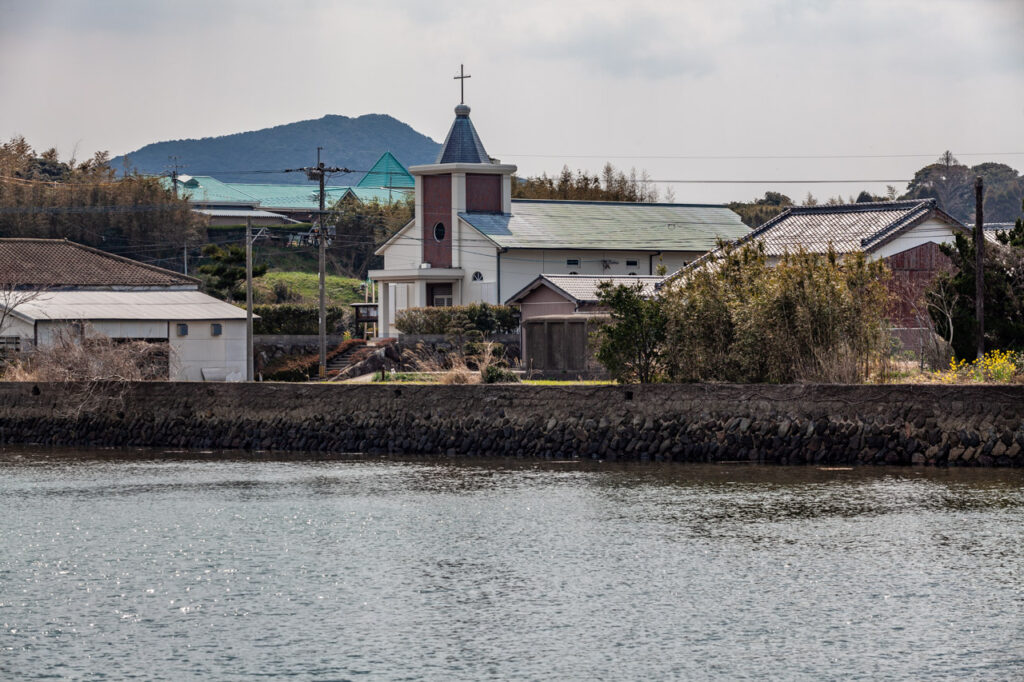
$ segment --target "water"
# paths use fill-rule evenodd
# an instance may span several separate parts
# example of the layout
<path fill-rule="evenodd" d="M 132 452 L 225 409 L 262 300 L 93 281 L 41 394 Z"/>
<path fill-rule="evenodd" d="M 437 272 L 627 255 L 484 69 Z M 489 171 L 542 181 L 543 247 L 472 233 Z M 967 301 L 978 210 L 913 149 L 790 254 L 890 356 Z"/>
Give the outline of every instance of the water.
<path fill-rule="evenodd" d="M 434 461 L 248 461 L 157 453 L 125 455 L 0 449 L 0 679 L 246 679 L 254 678 L 432 680 L 583 679 L 1021 679 L 1024 675 L 1024 473 L 1014 470 L 826 469 L 677 465 L 665 467 Z"/>

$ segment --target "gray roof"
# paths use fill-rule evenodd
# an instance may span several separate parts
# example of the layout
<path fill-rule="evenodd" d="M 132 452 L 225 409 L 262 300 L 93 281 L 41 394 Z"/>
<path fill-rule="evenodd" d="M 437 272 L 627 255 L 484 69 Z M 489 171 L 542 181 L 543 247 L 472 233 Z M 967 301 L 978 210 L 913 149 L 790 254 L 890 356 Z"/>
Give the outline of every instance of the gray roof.
<path fill-rule="evenodd" d="M 722 205 L 633 203 L 621 202 L 539 200 L 512 200 L 512 214 L 460 213 L 461 218 L 502 247 L 513 248 L 584 249 L 664 251 L 707 251 L 715 248 L 718 239 L 731 240 L 741 238 L 750 232 L 735 212 Z"/>
<path fill-rule="evenodd" d="M 963 227 L 961 223 L 938 208 L 934 199 L 885 202 L 870 202 L 845 205 L 791 207 L 749 234 L 747 240 L 763 240 L 768 255 L 781 255 L 787 251 L 792 251 L 801 246 L 812 252 L 825 252 L 830 245 L 839 253 L 871 251 L 903 231 L 934 215 L 955 226 Z"/>
<path fill-rule="evenodd" d="M 28 320 L 125 320 L 178 321 L 246 319 L 246 310 L 197 291 L 80 291 L 46 291 L 34 299 L 18 306 L 14 311 L 15 315 Z"/>
<path fill-rule="evenodd" d="M 608 276 L 553 274 L 541 274 L 528 285 L 508 299 L 507 303 L 515 303 L 539 287 L 546 285 L 563 294 L 569 299 L 577 303 L 594 303 L 598 301 L 597 293 L 600 283 L 609 282 L 614 286 L 621 285 L 632 286 L 638 283 L 642 285 L 644 295 L 653 296 L 656 290 L 656 284 L 666 278 L 659 276 Z"/>
<path fill-rule="evenodd" d="M 456 117 L 449 132 L 437 159 L 437 163 L 477 163 L 490 164 L 491 162 L 469 117 L 470 107 L 461 103 L 455 109 Z"/>

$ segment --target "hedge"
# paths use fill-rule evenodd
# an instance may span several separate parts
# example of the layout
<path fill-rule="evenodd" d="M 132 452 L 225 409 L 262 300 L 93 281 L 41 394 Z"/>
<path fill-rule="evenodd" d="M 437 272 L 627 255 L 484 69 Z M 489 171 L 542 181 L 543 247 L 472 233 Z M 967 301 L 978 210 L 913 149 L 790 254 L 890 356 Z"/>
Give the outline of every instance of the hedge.
<path fill-rule="evenodd" d="M 263 335 L 314 335 L 319 333 L 319 310 L 317 305 L 293 304 L 262 304 L 253 306 L 254 312 L 260 319 L 254 320 L 254 334 Z M 344 330 L 347 325 L 347 319 L 353 315 L 349 306 L 327 306 L 327 333 L 334 333 Z"/>
<path fill-rule="evenodd" d="M 519 327 L 519 310 L 510 306 L 492 305 L 485 303 L 476 303 L 468 305 L 457 306 L 410 308 L 397 312 L 394 325 L 399 331 L 406 334 L 450 334 L 457 316 L 464 315 L 469 325 L 467 331 L 474 330 L 486 334 L 515 332 Z"/>

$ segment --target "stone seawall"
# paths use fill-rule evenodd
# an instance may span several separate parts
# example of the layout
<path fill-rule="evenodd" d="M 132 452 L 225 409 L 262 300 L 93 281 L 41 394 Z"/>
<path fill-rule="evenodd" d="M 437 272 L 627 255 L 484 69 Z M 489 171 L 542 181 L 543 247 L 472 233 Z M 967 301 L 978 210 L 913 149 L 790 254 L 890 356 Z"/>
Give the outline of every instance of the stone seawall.
<path fill-rule="evenodd" d="M 0 443 L 247 450 L 605 459 L 609 460 L 849 464 L 872 463 L 971 466 L 1024 466 L 1024 386 L 897 386 L 755 385 L 546 386 L 445 386 L 153 383 L 88 391 L 75 385 L 0 383 Z"/>

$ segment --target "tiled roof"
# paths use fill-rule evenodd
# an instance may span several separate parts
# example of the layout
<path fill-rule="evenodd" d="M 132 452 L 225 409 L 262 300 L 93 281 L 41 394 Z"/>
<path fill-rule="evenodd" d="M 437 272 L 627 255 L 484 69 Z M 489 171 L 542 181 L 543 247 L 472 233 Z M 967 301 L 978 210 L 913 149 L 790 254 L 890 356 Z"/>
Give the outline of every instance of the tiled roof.
<path fill-rule="evenodd" d="M 598 301 L 597 291 L 601 283 L 609 282 L 614 286 L 620 285 L 632 286 L 640 283 L 643 287 L 643 294 L 649 296 L 655 295 L 656 284 L 665 278 L 660 276 L 603 276 L 554 274 L 541 274 L 528 285 L 508 299 L 508 303 L 516 303 L 535 289 L 545 284 L 559 291 L 578 303 L 593 303 Z"/>
<path fill-rule="evenodd" d="M 825 252 L 830 244 L 839 254 L 860 251 L 871 251 L 905 228 L 912 226 L 936 213 L 952 224 L 962 227 L 960 223 L 937 208 L 935 199 L 885 202 L 874 202 L 833 206 L 805 206 L 789 208 L 748 235 L 747 240 L 763 240 L 768 255 L 781 255 L 787 251 L 792 251 L 801 246 L 811 252 Z"/>
<path fill-rule="evenodd" d="M 456 117 L 438 156 L 437 163 L 480 163 L 487 164 L 492 163 L 469 117 L 470 107 L 460 103 L 455 109 Z"/>
<path fill-rule="evenodd" d="M 385 152 L 358 183 L 355 187 L 364 188 L 414 188 L 414 178 L 402 164 L 389 152 Z"/>
<path fill-rule="evenodd" d="M 0 240 L 0 285 L 28 286 L 57 288 L 62 287 L 198 287 L 198 280 L 181 274 L 64 240 L 12 238 Z"/>
<path fill-rule="evenodd" d="M 735 212 L 721 205 L 659 204 L 583 201 L 512 200 L 511 214 L 459 213 L 461 218 L 502 247 L 515 248 L 571 248 L 617 250 L 638 250 L 707 251 L 716 247 L 717 239 L 732 240 L 741 238 L 750 232 Z"/>

